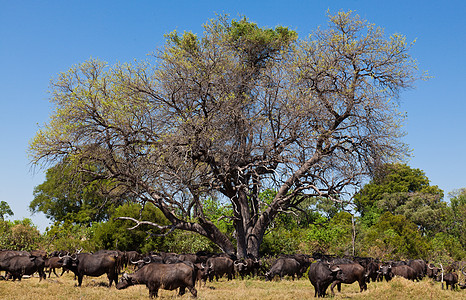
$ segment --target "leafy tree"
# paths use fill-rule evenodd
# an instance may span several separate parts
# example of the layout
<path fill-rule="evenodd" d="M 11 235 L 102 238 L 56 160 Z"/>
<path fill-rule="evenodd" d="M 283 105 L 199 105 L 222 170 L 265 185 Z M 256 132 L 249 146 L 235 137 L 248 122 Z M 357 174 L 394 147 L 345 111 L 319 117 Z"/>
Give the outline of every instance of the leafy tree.
<path fill-rule="evenodd" d="M 362 254 L 363 255 L 385 259 L 396 259 L 421 258 L 426 259 L 430 250 L 430 246 L 426 238 L 422 236 L 417 229 L 416 225 L 408 220 L 403 215 L 394 215 L 389 212 L 384 212 L 376 224 L 366 231 L 362 239 L 366 249 Z"/>
<path fill-rule="evenodd" d="M 93 241 L 93 231 L 92 227 L 84 226 L 72 222 L 68 220 L 63 222 L 55 222 L 51 227 L 47 229 L 43 236 L 45 248 L 50 252 L 57 250 L 69 251 L 71 254 L 81 250 L 82 251 L 87 252 L 99 250 Z"/>
<path fill-rule="evenodd" d="M 22 219 L 24 220 L 6 221 L 0 220 L 0 249 L 6 249 L 24 251 L 30 251 L 35 249 L 39 249 L 42 241 L 42 237 L 39 231 L 29 218 Z"/>
<path fill-rule="evenodd" d="M 157 250 L 162 251 L 166 251 L 164 244 L 165 237 L 162 236 L 162 232 L 158 229 L 152 226 L 143 224 L 135 228 L 133 222 L 128 220 L 119 220 L 118 217 L 129 217 L 139 219 L 152 220 L 160 224 L 165 225 L 169 223 L 162 213 L 150 203 L 143 208 L 140 204 L 134 203 L 127 203 L 115 209 L 115 211 L 112 215 L 112 219 L 106 222 L 94 224 L 93 228 L 94 234 L 93 238 L 95 244 L 98 249 L 118 249 L 123 251 L 136 250 L 145 252 Z M 129 231 L 128 228 L 134 228 Z"/>
<path fill-rule="evenodd" d="M 344 193 L 349 186 L 356 185 L 378 164 L 402 157 L 406 154 L 406 147 L 399 138 L 403 134 L 399 128 L 404 116 L 398 112 L 395 99 L 403 89 L 411 87 L 419 77 L 416 65 L 408 54 L 411 47 L 400 34 L 385 36 L 383 31 L 351 12 L 340 12 L 329 17 L 329 29 L 317 29 L 308 39 L 298 41 L 296 32 L 284 27 L 262 28 L 245 18 L 234 20 L 221 16 L 207 23 L 202 38 L 190 32 L 168 34 L 165 47 L 153 55 L 155 63 L 138 63 L 112 66 L 93 60 L 80 64 L 61 74 L 52 84 L 52 102 L 56 105 L 50 121 L 38 132 L 31 144 L 32 163 L 55 162 L 66 158 L 79 163 L 80 169 L 122 185 L 142 201 L 150 202 L 160 209 L 172 225 L 160 226 L 168 230 L 174 228 L 198 233 L 214 242 L 225 252 L 257 256 L 265 233 L 277 215 L 293 208 L 309 197 L 332 197 Z M 230 202 L 233 209 L 232 224 L 236 233 L 236 244 L 205 215 L 202 202 L 209 197 L 223 203 Z M 268 187 L 277 191 L 271 203 L 263 206 L 258 195 Z M 101 167 L 98 171 L 88 167 L 97 163 Z"/>
<path fill-rule="evenodd" d="M 361 214 L 363 222 L 369 226 L 376 223 L 379 216 L 384 212 L 389 212 L 393 214 L 401 214 L 419 226 L 422 232 L 436 232 L 441 229 L 441 225 L 445 219 L 446 211 L 446 203 L 442 201 L 443 197 L 443 191 L 436 186 L 430 186 L 429 180 L 423 171 L 419 169 L 414 169 L 405 164 L 397 163 L 393 164 L 386 164 L 377 172 L 373 179 L 360 190 L 355 196 L 356 210 Z"/>
<path fill-rule="evenodd" d="M 14 214 L 7 202 L 3 201 L 0 201 L 0 216 L 1 220 L 4 220 L 5 215 L 9 216 L 13 216 Z"/>
<path fill-rule="evenodd" d="M 34 188 L 34 199 L 30 202 L 29 209 L 34 213 L 41 211 L 51 220 L 61 222 L 67 221 L 78 224 L 90 225 L 93 222 L 97 222 L 107 220 L 113 207 L 122 203 L 125 199 L 121 189 L 117 188 L 108 180 L 95 180 L 95 177 L 90 174 L 81 172 L 76 172 L 77 165 L 70 160 L 64 160 L 46 171 L 46 180 L 41 184 Z M 93 170 L 100 169 L 95 165 L 89 168 Z"/>
<path fill-rule="evenodd" d="M 466 250 L 466 188 L 462 188 L 451 193 L 450 196 L 450 204 L 448 208 L 448 212 L 445 224 L 448 233 L 459 240 L 461 244 L 463 249 Z"/>

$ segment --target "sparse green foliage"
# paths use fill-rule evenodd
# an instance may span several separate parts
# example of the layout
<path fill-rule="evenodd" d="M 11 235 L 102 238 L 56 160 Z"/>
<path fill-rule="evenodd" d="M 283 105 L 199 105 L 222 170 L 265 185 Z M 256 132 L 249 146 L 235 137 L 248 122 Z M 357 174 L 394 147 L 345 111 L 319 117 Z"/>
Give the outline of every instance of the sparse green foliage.
<path fill-rule="evenodd" d="M 14 214 L 10 207 L 6 201 L 0 201 L 0 216 L 1 220 L 4 220 L 5 216 L 13 216 Z"/>
<path fill-rule="evenodd" d="M 410 46 L 400 34 L 386 36 L 383 31 L 351 12 L 340 12 L 329 16 L 329 28 L 315 30 L 308 39 L 298 40 L 296 32 L 285 27 L 263 28 L 245 18 L 234 21 L 223 15 L 206 23 L 202 37 L 190 32 L 167 34 L 165 47 L 153 54 L 154 63 L 145 62 L 112 66 L 97 60 L 89 60 L 61 74 L 52 83 L 51 100 L 55 108 L 49 122 L 37 134 L 31 143 L 31 160 L 36 164 L 69 160 L 88 175 L 108 180 L 117 187 L 132 192 L 135 200 L 153 203 L 177 229 L 198 233 L 214 242 L 223 251 L 243 257 L 248 255 L 257 256 L 265 234 L 278 216 L 301 209 L 304 202 L 316 196 L 334 199 L 369 175 L 375 166 L 404 157 L 408 149 L 401 139 L 404 115 L 398 112 L 395 99 L 402 90 L 412 87 L 419 76 L 416 64 L 409 56 Z M 209 219 L 202 204 L 209 197 L 223 203 L 229 202 L 233 214 Z M 265 205 L 258 196 L 266 189 L 276 189 L 273 199 Z M 231 230 L 228 226 L 234 226 L 235 240 L 228 235 Z M 292 223 L 292 219 L 283 217 L 281 221 Z M 232 219 L 231 225 L 218 220 Z"/>

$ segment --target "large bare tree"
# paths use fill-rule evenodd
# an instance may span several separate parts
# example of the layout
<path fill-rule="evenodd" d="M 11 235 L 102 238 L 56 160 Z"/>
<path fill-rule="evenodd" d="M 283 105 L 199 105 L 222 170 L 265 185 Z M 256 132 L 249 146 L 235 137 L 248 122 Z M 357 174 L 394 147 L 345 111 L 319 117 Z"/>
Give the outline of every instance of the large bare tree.
<path fill-rule="evenodd" d="M 31 159 L 34 164 L 53 163 L 67 158 L 82 166 L 81 171 L 93 172 L 96 178 L 111 179 L 137 195 L 141 201 L 154 203 L 172 223 L 163 229 L 178 229 L 196 232 L 212 240 L 225 252 L 243 257 L 249 255 L 257 257 L 265 231 L 277 214 L 288 211 L 308 197 L 322 196 L 341 201 L 352 186 L 357 186 L 378 164 L 400 159 L 408 150 L 401 140 L 404 115 L 397 110 L 397 98 L 400 91 L 411 86 L 420 76 L 408 53 L 410 46 L 403 36 L 396 34 L 386 37 L 383 31 L 351 12 L 330 15 L 328 29 L 318 29 L 306 39 L 298 40 L 296 33 L 284 27 L 261 28 L 246 19 L 234 20 L 222 16 L 207 23 L 202 37 L 186 32 L 181 35 L 175 32 L 168 35 L 165 47 L 154 53 L 150 61 L 111 66 L 96 60 L 87 61 L 70 69 L 53 81 L 51 100 L 56 106 L 50 120 L 39 132 L 31 143 Z M 228 216 L 236 229 L 233 238 L 220 231 L 203 211 L 203 201 L 208 196 L 231 204 L 234 216 Z M 277 191 L 272 203 L 261 203 L 259 193 L 268 187 Z M 97 164 L 100 168 L 91 170 L 85 166 Z"/>

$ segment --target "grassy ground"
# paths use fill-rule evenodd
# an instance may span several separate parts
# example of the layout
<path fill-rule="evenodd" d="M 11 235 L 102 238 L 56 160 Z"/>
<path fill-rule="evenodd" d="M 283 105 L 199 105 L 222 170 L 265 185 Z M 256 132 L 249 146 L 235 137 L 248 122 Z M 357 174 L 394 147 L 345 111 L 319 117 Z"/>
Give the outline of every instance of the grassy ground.
<path fill-rule="evenodd" d="M 108 282 L 106 276 L 96 278 L 84 277 L 83 286 L 77 288 L 72 274 L 64 274 L 63 277 L 57 278 L 52 275 L 51 279 L 41 281 L 37 278 L 24 279 L 20 282 L 0 281 L 0 299 L 25 299 L 42 300 L 61 299 L 65 300 L 72 299 L 94 300 L 101 299 L 148 299 L 148 290 L 144 285 L 133 286 L 123 290 L 117 290 L 114 286 L 107 288 Z M 226 281 L 226 279 L 222 279 L 218 282 L 209 283 L 204 287 L 198 288 L 198 299 L 214 300 L 231 299 L 258 299 L 262 300 L 275 299 L 309 299 L 314 297 L 314 289 L 307 279 L 293 281 L 289 280 L 267 282 L 255 279 Z M 336 295 L 333 299 L 372 299 L 376 300 L 389 299 L 420 299 L 424 300 L 435 299 L 466 299 L 466 290 L 452 291 L 441 290 L 441 284 L 427 279 L 420 282 L 413 282 L 400 278 L 396 278 L 390 282 L 370 283 L 367 290 L 359 294 L 359 288 L 357 283 L 350 285 L 342 285 L 342 292 L 338 293 L 335 288 Z M 187 289 L 187 294 L 182 297 L 177 297 L 177 291 L 159 290 L 159 299 L 190 299 L 191 295 Z"/>

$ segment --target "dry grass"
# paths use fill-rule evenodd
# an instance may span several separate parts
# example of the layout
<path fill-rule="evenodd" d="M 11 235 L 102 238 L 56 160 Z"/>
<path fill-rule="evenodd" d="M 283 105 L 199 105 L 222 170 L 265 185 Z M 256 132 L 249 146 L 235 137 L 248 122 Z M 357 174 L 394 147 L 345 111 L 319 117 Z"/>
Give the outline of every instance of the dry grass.
<path fill-rule="evenodd" d="M 92 300 L 97 299 L 148 299 L 148 290 L 144 285 L 133 286 L 123 290 L 116 290 L 114 286 L 108 289 L 106 276 L 96 278 L 84 277 L 83 286 L 77 288 L 72 274 L 66 274 L 59 278 L 54 277 L 40 282 L 38 278 L 24 279 L 20 282 L 0 281 L 0 299 L 25 299 L 29 300 L 76 299 Z M 283 299 L 309 299 L 314 297 L 314 289 L 307 279 L 293 281 L 289 280 L 266 282 L 262 280 L 239 280 L 227 281 L 223 279 L 218 282 L 209 283 L 204 287 L 198 288 L 198 299 L 214 300 L 231 299 L 258 299 L 262 300 Z M 454 291 L 441 290 L 441 284 L 426 279 L 421 282 L 413 282 L 400 278 L 396 278 L 390 282 L 370 283 L 367 291 L 359 294 L 359 288 L 357 283 L 350 285 L 342 285 L 342 292 L 337 294 L 333 299 L 372 299 L 377 300 L 390 299 L 421 299 L 425 300 L 434 299 L 466 299 L 466 290 Z M 177 297 L 177 291 L 159 290 L 159 299 L 191 299 L 189 291 L 182 297 Z"/>

